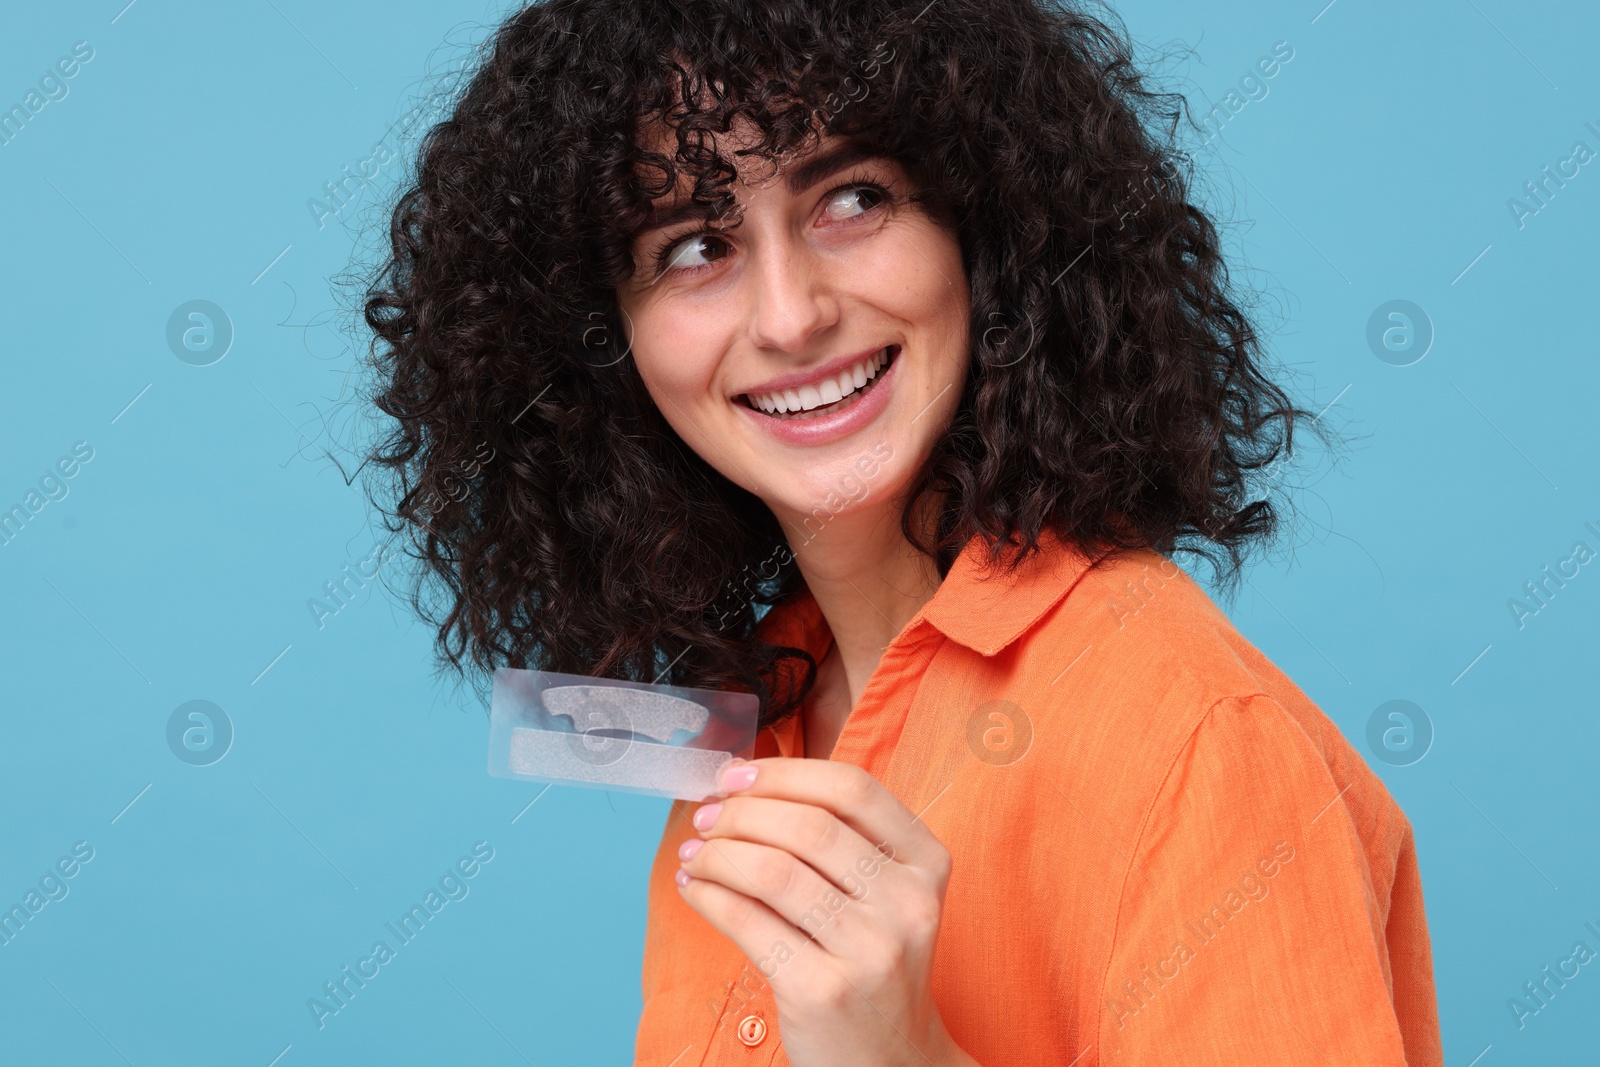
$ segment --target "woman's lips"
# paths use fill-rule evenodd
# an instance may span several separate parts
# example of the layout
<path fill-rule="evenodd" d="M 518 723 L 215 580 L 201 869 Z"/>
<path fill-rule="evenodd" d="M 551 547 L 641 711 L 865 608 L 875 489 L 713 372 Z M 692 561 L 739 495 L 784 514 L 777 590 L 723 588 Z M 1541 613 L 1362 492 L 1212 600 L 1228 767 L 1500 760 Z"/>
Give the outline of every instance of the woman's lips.
<path fill-rule="evenodd" d="M 772 415 L 752 407 L 742 399 L 734 404 L 757 422 L 760 428 L 784 443 L 794 445 L 815 445 L 830 442 L 855 432 L 873 420 L 887 405 L 902 352 L 901 345 L 890 345 L 890 361 L 864 387 L 810 415 L 803 413 Z"/>

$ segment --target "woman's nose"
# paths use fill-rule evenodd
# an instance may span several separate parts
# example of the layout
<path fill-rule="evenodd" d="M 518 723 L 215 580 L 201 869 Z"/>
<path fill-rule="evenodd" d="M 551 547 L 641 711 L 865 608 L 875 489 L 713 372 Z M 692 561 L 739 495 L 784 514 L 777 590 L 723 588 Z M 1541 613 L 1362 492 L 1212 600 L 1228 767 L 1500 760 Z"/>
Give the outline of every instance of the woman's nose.
<path fill-rule="evenodd" d="M 758 347 L 796 353 L 806 348 L 815 334 L 836 324 L 840 314 L 827 262 L 799 242 L 767 242 L 765 247 L 753 252 L 752 269 L 747 277 L 754 288 L 750 301 L 749 338 Z"/>

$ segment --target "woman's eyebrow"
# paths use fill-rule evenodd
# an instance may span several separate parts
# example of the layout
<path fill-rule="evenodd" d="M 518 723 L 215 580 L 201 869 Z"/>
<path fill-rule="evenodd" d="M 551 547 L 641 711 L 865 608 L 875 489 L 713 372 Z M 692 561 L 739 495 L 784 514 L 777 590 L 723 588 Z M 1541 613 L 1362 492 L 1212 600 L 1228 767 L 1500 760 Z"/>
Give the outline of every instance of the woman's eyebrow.
<path fill-rule="evenodd" d="M 852 139 L 807 160 L 788 173 L 785 183 L 790 194 L 797 194 L 826 179 L 839 171 L 870 159 L 879 158 L 880 154 L 868 143 Z"/>
<path fill-rule="evenodd" d="M 639 236 L 653 231 L 668 228 L 684 222 L 716 218 L 719 214 L 715 206 L 696 202 L 692 200 L 686 200 L 675 205 L 657 210 L 653 208 L 645 223 L 636 231 Z"/>
<path fill-rule="evenodd" d="M 867 143 L 860 141 L 847 141 L 799 164 L 785 176 L 785 186 L 791 194 L 798 194 L 842 170 L 870 159 L 880 158 L 880 153 Z M 718 213 L 713 206 L 687 200 L 672 206 L 652 211 L 644 225 L 636 232 L 640 235 L 674 226 L 684 222 L 718 218 Z"/>

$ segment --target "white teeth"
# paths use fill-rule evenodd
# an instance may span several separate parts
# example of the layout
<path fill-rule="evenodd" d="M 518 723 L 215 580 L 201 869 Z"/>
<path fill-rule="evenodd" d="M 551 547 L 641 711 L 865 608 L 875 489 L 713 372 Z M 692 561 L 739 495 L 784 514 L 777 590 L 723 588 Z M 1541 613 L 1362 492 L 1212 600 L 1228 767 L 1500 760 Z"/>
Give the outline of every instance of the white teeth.
<path fill-rule="evenodd" d="M 750 402 L 759 409 L 768 413 L 788 413 L 808 411 L 841 400 L 873 380 L 888 361 L 887 350 L 881 350 L 875 355 L 852 366 L 831 379 L 825 379 L 819 383 L 775 392 L 747 395 Z"/>

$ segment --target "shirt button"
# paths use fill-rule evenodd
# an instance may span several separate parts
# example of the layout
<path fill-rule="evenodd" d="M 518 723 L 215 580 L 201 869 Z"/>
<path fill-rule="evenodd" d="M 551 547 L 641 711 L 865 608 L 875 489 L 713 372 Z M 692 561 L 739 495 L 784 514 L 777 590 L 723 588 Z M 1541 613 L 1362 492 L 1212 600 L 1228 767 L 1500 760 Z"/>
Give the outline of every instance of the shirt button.
<path fill-rule="evenodd" d="M 767 1027 L 763 1019 L 756 1015 L 751 1015 L 744 1018 L 739 1024 L 737 1032 L 739 1038 L 746 1046 L 753 1047 L 757 1046 L 763 1041 L 767 1031 Z"/>

